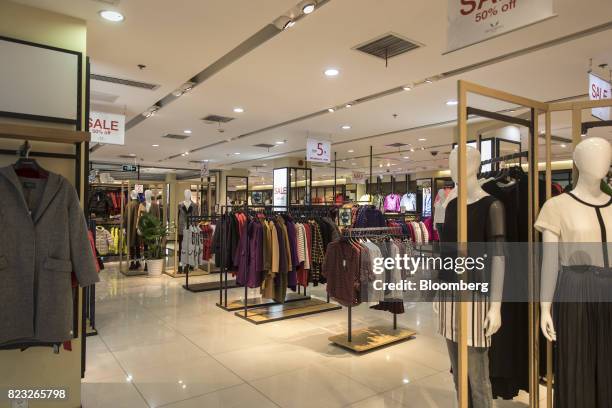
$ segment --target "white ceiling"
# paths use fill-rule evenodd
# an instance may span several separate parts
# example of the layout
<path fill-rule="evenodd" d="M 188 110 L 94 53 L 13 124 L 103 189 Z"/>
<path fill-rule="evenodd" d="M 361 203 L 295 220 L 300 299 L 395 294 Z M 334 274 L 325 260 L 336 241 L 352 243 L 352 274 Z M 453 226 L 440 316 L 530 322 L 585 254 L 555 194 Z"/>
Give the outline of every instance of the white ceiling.
<path fill-rule="evenodd" d="M 446 167 L 445 155 L 432 156 L 430 150 L 417 149 L 452 143 L 453 125 L 409 131 L 417 127 L 456 119 L 456 109 L 444 104 L 456 95 L 456 79 L 464 79 L 543 101 L 585 95 L 588 85 L 586 73 L 589 57 L 597 64 L 612 63 L 612 29 L 569 41 L 404 92 L 396 93 L 332 113 L 328 113 L 171 159 L 166 158 L 206 145 L 236 137 L 390 89 L 556 39 L 612 21 L 612 2 L 608 0 L 554 0 L 557 17 L 478 45 L 445 55 L 446 26 L 446 0 L 331 0 L 291 28 L 279 34 L 127 132 L 125 146 L 103 146 L 91 155 L 94 160 L 125 161 L 117 156 L 135 152 L 142 164 L 197 168 L 190 160 L 211 160 L 211 168 L 250 167 L 273 155 L 302 156 L 307 135 L 333 140 L 340 167 L 365 169 L 370 145 L 395 168 L 418 170 Z M 298 0 L 233 0 L 182 0 L 177 3 L 157 0 L 121 0 L 116 7 L 127 17 L 121 25 L 103 22 L 96 13 L 106 5 L 94 0 L 21 0 L 25 3 L 82 18 L 88 22 L 88 49 L 94 73 L 159 84 L 161 88 L 151 91 L 92 81 L 92 91 L 119 96 L 110 109 L 126 112 L 129 121 L 247 38 L 295 6 Z M 425 45 L 421 48 L 390 60 L 388 68 L 383 61 L 357 52 L 353 47 L 390 31 Z M 217 125 L 206 124 L 199 119 L 209 114 L 237 117 L 219 132 Z M 553 125 L 556 135 L 569 136 L 569 116 L 555 115 Z M 507 109 L 512 106 L 475 98 L 471 103 L 487 110 Z M 400 153 L 384 146 L 393 142 L 411 143 L 417 152 Z M 186 128 L 194 131 L 184 142 L 160 138 L 167 133 L 181 133 Z M 338 78 L 328 79 L 322 73 L 327 66 L 341 69 Z M 287 140 L 269 152 L 252 145 Z M 246 112 L 237 115 L 232 108 L 242 106 Z M 609 130 L 600 129 L 597 133 L 611 137 Z M 567 157 L 558 146 L 554 154 Z M 341 130 L 343 124 L 350 124 L 351 130 Z M 333 173 L 317 170 L 322 177 Z M 148 65 L 143 71 L 137 64 Z"/>

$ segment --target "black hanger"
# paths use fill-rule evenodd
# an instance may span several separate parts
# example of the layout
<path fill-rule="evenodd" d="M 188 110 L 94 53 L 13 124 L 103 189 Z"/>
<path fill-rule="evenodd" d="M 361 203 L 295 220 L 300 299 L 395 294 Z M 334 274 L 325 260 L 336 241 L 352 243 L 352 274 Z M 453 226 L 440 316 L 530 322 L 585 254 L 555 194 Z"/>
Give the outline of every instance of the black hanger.
<path fill-rule="evenodd" d="M 13 166 L 15 172 L 18 176 L 23 177 L 30 178 L 45 179 L 49 177 L 49 172 L 43 169 L 34 159 L 30 159 L 29 155 L 31 148 L 31 146 L 28 141 L 25 141 L 18 151 L 20 158 Z"/>

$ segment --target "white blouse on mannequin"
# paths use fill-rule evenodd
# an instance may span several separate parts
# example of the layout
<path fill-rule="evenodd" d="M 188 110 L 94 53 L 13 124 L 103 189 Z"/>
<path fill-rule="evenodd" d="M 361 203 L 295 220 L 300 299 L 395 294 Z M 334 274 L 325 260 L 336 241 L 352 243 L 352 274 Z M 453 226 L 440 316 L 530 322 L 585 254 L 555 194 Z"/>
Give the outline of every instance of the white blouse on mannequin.
<path fill-rule="evenodd" d="M 565 193 L 548 200 L 543 207 L 534 226 L 540 232 L 547 230 L 553 233 L 559 237 L 559 253 L 561 265 L 566 266 L 579 265 L 604 266 L 603 254 L 601 242 L 612 243 L 612 196 L 607 204 L 595 205 L 587 203 L 567 193 Z M 612 257 L 612 246 L 607 244 L 608 251 Z M 598 212 L 601 216 L 602 227 L 600 224 Z"/>

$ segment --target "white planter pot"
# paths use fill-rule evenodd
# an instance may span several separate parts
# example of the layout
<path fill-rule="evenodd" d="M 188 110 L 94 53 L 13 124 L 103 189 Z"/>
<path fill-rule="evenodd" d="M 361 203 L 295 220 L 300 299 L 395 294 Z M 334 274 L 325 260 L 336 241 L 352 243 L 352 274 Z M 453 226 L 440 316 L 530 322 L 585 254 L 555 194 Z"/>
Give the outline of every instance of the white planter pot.
<path fill-rule="evenodd" d="M 159 276 L 162 274 L 164 265 L 164 260 L 162 259 L 158 259 L 154 260 L 146 260 L 147 266 L 147 272 L 149 276 Z"/>

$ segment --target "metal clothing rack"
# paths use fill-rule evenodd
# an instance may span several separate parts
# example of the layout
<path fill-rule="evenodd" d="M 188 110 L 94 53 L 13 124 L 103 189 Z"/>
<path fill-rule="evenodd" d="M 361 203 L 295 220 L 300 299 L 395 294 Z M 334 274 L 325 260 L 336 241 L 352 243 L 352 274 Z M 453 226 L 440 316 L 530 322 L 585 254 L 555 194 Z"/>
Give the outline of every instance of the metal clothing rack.
<path fill-rule="evenodd" d="M 181 286 L 187 290 L 195 293 L 208 291 L 219 290 L 221 283 L 213 282 L 208 282 L 193 284 L 189 285 L 189 267 L 187 267 L 185 273 L 185 284 Z M 218 217 L 215 215 L 200 215 L 198 216 L 189 216 L 188 221 L 190 225 L 197 223 L 201 221 L 215 221 Z M 237 287 L 235 280 L 228 282 L 231 287 Z M 210 261 L 208 261 L 208 262 L 210 266 Z"/>
<path fill-rule="evenodd" d="M 352 327 L 352 312 L 353 306 L 352 304 L 347 307 L 347 333 L 333 336 L 328 339 L 334 343 L 355 352 L 361 352 L 370 351 L 398 342 L 414 338 L 415 331 L 408 329 L 398 329 L 397 322 L 397 313 L 393 312 L 393 326 L 391 331 L 387 328 L 380 327 L 361 329 L 356 333 L 357 341 L 353 341 L 354 334 Z M 343 238 L 379 237 L 383 236 L 392 237 L 408 237 L 400 231 L 397 227 L 366 227 L 362 228 L 346 228 L 343 232 Z"/>
<path fill-rule="evenodd" d="M 248 309 L 263 308 L 270 306 L 281 306 L 286 303 L 305 301 L 310 301 L 311 297 L 307 295 L 307 286 L 297 285 L 297 296 L 287 296 L 283 303 L 271 300 L 260 302 L 255 301 L 249 304 L 248 291 L 248 285 L 244 284 L 244 299 L 242 302 L 238 301 L 228 306 L 228 298 L 227 294 L 228 284 L 228 269 L 225 263 L 226 256 L 222 250 L 220 283 L 219 302 L 217 306 L 227 311 L 243 310 L 234 314 L 249 321 Z M 311 216 L 323 216 L 329 214 L 329 211 L 336 208 L 335 206 L 317 205 L 291 205 L 287 206 L 271 205 L 247 205 L 233 206 L 222 206 L 222 213 L 224 217 L 230 215 L 233 209 L 247 213 L 264 214 L 269 216 L 287 214 L 297 217 Z M 330 310 L 336 310 L 340 307 L 334 307 L 319 311 L 314 311 L 299 314 L 297 313 L 288 316 L 265 321 L 275 321 L 317 313 Z M 222 245 L 225 241 L 225 229 L 221 229 L 221 235 Z M 331 305 L 329 297 L 325 303 Z M 247 236 L 247 247 L 248 245 L 248 234 Z"/>
<path fill-rule="evenodd" d="M 520 158 L 527 158 L 528 156 L 528 151 L 521 151 L 523 152 L 519 152 L 503 156 L 481 161 L 481 166 L 489 164 L 501 162 L 515 159 Z"/>

